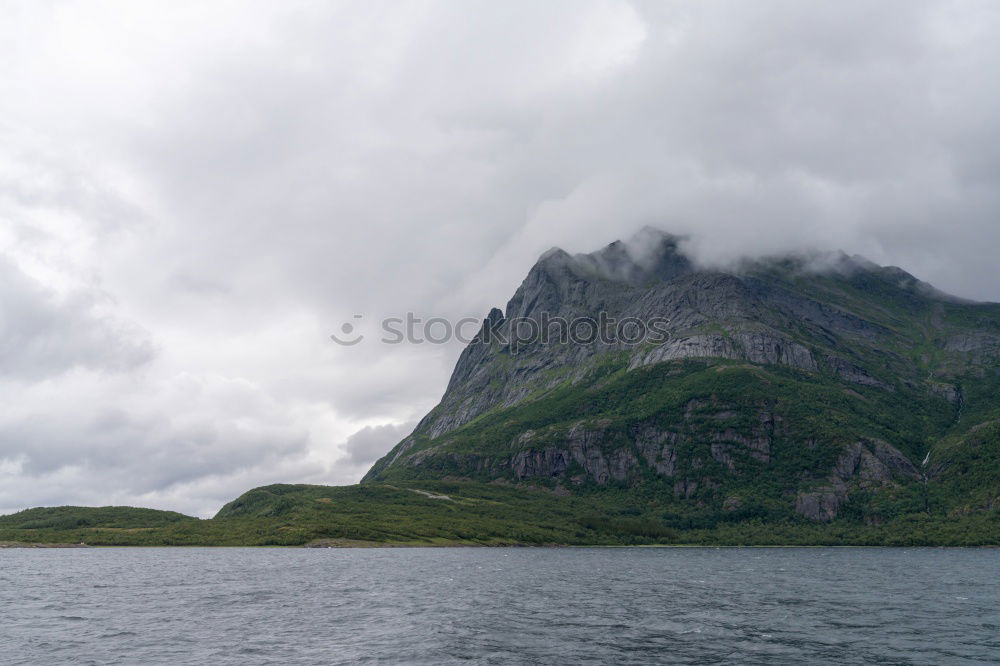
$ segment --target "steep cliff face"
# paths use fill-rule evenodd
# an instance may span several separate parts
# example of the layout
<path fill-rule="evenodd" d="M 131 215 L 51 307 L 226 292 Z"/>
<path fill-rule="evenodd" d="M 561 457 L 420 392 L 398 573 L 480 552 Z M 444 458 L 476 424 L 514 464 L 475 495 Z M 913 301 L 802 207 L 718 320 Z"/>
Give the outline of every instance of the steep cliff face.
<path fill-rule="evenodd" d="M 906 273 L 843 255 L 750 262 L 729 270 L 699 268 L 683 254 L 677 237 L 646 231 L 641 242 L 614 243 L 595 253 L 572 256 L 555 248 L 542 256 L 503 310 L 491 310 L 478 339 L 462 352 L 442 401 L 410 435 L 372 468 L 365 480 L 456 477 L 506 483 L 544 484 L 559 492 L 594 492 L 611 487 L 667 495 L 681 506 L 707 512 L 773 516 L 796 515 L 817 521 L 831 521 L 847 511 L 877 522 L 893 511 L 892 502 L 928 506 L 928 486 L 935 481 L 919 468 L 939 440 L 975 425 L 963 421 L 972 391 L 980 414 L 1000 406 L 987 397 L 1000 376 L 1000 306 L 961 302 L 941 294 Z M 559 340 L 560 324 L 584 321 L 599 322 L 609 335 Z M 644 324 L 660 321 L 668 335 L 648 336 L 638 343 L 615 326 L 627 318 Z M 550 340 L 530 335 L 548 329 Z"/>

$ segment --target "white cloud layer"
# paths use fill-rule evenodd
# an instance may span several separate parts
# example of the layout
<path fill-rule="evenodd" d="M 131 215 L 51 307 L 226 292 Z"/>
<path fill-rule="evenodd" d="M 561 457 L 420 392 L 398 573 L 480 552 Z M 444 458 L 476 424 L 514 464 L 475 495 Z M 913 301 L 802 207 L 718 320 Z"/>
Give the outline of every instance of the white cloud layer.
<path fill-rule="evenodd" d="M 1000 94 L 993 83 L 1000 68 L 1000 7 L 990 2 L 579 2 L 169 2 L 27 2 L 6 4 L 0 28 L 0 391 L 0 512 L 46 503 L 133 503 L 208 515 L 241 491 L 268 482 L 350 483 L 441 396 L 457 346 L 334 346 L 326 336 L 357 314 L 366 333 L 385 315 L 478 316 L 505 302 L 538 254 L 554 245 L 586 252 L 649 224 L 691 237 L 690 249 L 705 261 L 802 248 L 840 249 L 899 266 L 961 297 L 1000 300 L 995 254 L 1000 245 Z"/>

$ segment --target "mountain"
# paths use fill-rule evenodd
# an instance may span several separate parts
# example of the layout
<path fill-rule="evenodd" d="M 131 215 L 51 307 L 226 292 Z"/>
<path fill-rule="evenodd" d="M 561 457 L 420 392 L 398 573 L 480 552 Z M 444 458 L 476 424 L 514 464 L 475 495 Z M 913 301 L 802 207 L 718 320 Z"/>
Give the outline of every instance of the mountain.
<path fill-rule="evenodd" d="M 151 509 L 70 507 L 38 508 L 0 517 L 0 546 L 24 544 L 149 545 L 312 545 L 316 546 L 622 544 L 759 545 L 1000 545 L 1000 304 L 967 302 L 944 294 L 902 270 L 834 252 L 756 260 L 723 269 L 700 266 L 683 252 L 681 238 L 647 229 L 635 238 L 580 256 L 553 249 L 542 256 L 503 310 L 492 309 L 475 341 L 462 352 L 441 402 L 356 485 L 341 487 L 277 484 L 249 490 L 206 521 Z"/>
<path fill-rule="evenodd" d="M 840 253 L 791 256 L 743 262 L 724 269 L 699 266 L 683 252 L 680 238 L 648 229 L 628 242 L 615 242 L 594 253 L 571 255 L 556 248 L 542 255 L 503 310 L 491 310 L 478 337 L 461 354 L 442 400 L 409 435 L 371 468 L 362 483 L 413 481 L 468 481 L 546 490 L 558 496 L 629 499 L 635 511 L 660 517 L 664 526 L 683 529 L 749 521 L 878 525 L 925 516 L 995 515 L 1000 507 L 1000 304 L 969 302 L 943 294 L 904 271 Z M 566 329 L 553 322 L 600 322 L 611 334 L 593 340 L 585 323 L 576 342 L 557 339 Z M 665 334 L 634 341 L 628 334 L 657 324 Z M 550 330 L 549 340 L 530 334 Z"/>

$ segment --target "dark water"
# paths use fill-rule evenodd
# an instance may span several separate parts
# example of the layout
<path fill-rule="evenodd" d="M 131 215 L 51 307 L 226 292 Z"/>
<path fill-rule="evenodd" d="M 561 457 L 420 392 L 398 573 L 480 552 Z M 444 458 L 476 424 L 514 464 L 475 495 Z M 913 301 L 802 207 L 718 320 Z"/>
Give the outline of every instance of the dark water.
<path fill-rule="evenodd" d="M 1000 662 L 1000 550 L 888 549 L 392 549 L 368 550 L 249 549 L 84 549 L 76 550 L 0 550 L 0 664 L 93 664 L 594 663 L 636 664 L 659 663 L 804 663 L 967 664 Z"/>

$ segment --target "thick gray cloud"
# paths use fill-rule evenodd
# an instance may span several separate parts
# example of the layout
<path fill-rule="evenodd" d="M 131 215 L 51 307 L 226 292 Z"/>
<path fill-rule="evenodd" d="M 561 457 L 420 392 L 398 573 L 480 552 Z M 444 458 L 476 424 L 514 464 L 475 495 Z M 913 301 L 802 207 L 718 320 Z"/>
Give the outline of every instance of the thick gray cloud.
<path fill-rule="evenodd" d="M 416 425 L 416 421 L 402 424 L 387 424 L 375 426 L 367 426 L 348 437 L 344 447 L 346 452 L 346 462 L 362 465 L 368 467 L 410 433 Z"/>
<path fill-rule="evenodd" d="M 153 351 L 143 331 L 128 323 L 95 313 L 99 305 L 99 294 L 77 291 L 61 298 L 49 292 L 39 283 L 26 275 L 6 257 L 0 256 L 0 376 L 28 381 L 45 379 L 79 367 L 111 371 L 128 371 L 149 362 L 153 356 Z"/>
<path fill-rule="evenodd" d="M 619 2 L 588 0 L 544 3 L 230 3 L 24 2 L 6 7 L 0 33 L 0 375 L 7 409 L 0 419 L 0 511 L 42 502 L 132 502 L 206 513 L 253 484 L 277 481 L 350 482 L 361 476 L 365 460 L 437 401 L 460 346 L 375 344 L 383 316 L 478 316 L 505 302 L 537 256 L 553 245 L 586 252 L 649 224 L 691 237 L 688 249 L 706 262 L 801 248 L 840 249 L 903 267 L 947 292 L 1000 301 L 994 254 L 1000 246 L 1000 96 L 992 84 L 1000 64 L 1000 8 L 989 2 Z M 345 321 L 357 322 L 365 343 L 339 348 L 326 337 Z"/>

